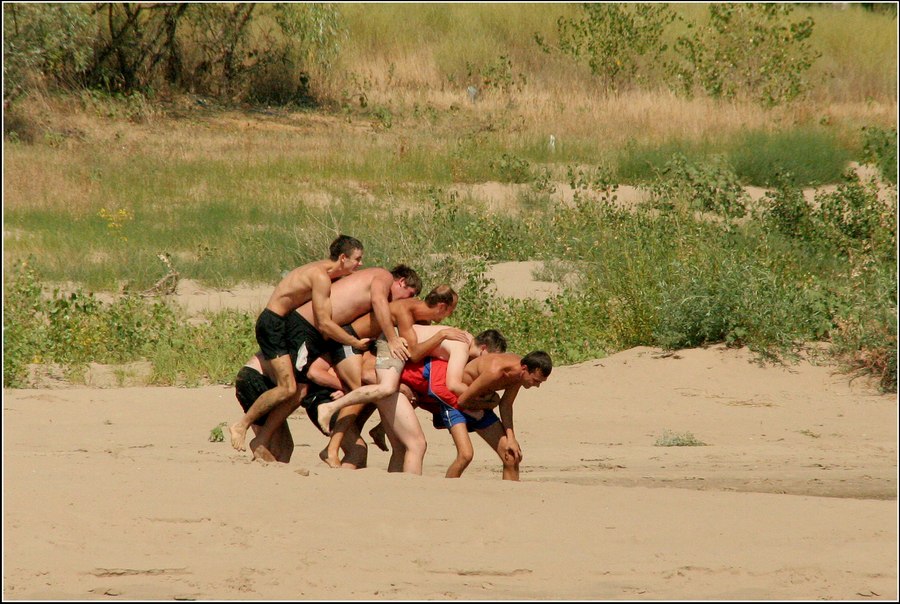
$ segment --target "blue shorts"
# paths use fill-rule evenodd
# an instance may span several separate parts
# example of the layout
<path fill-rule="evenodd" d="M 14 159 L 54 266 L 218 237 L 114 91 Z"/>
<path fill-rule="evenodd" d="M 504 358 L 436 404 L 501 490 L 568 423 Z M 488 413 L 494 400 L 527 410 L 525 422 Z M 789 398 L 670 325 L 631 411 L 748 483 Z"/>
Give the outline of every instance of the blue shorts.
<path fill-rule="evenodd" d="M 493 410 L 484 410 L 484 414 L 480 419 L 476 419 L 468 415 L 461 411 L 441 402 L 441 409 L 439 416 L 443 423 L 442 427 L 448 429 L 460 423 L 465 423 L 469 433 L 486 428 L 498 422 L 499 419 Z M 439 427 L 435 421 L 435 427 Z"/>

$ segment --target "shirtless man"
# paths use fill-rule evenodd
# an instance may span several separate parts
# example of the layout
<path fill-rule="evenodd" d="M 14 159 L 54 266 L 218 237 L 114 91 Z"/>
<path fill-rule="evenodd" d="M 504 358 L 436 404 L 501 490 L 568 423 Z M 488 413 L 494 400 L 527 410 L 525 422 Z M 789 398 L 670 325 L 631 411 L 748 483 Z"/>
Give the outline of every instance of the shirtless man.
<path fill-rule="evenodd" d="M 352 389 L 335 404 L 324 404 L 318 407 L 318 416 L 313 418 L 320 430 L 327 435 L 333 412 L 340 411 L 336 426 L 322 459 L 332 467 L 340 467 L 339 450 L 345 438 L 350 442 L 355 442 L 364 423 L 363 406 L 396 392 L 404 362 L 391 355 L 386 338 L 380 326 L 374 319 L 374 314 L 370 313 L 355 320 L 350 327 L 359 335 L 372 338 L 380 335 L 376 344 L 379 354 L 376 364 L 377 384 L 369 386 L 347 384 Z M 410 298 L 389 303 L 391 318 L 397 334 L 407 342 L 410 360 L 418 360 L 447 338 L 454 339 L 467 343 L 471 336 L 456 328 L 443 328 L 421 343 L 413 327 L 415 323 L 439 322 L 453 314 L 458 301 L 458 295 L 446 284 L 435 288 L 422 300 Z M 345 363 L 361 363 L 361 355 L 355 355 L 333 360 L 339 373 Z M 351 467 L 349 462 L 343 467 Z M 352 376 L 356 375 L 355 367 Z"/>
<path fill-rule="evenodd" d="M 320 430 L 329 424 L 320 424 L 314 419 L 326 416 L 334 417 L 334 410 L 358 400 L 374 400 L 382 417 L 382 421 L 393 448 L 388 470 L 392 472 L 400 471 L 421 474 L 426 442 L 411 402 L 406 394 L 397 391 L 403 364 L 399 363 L 378 368 L 378 364 L 389 364 L 391 359 L 382 352 L 376 361 L 366 353 L 363 363 L 373 362 L 379 381 L 371 386 L 365 386 L 333 401 L 329 401 L 326 393 L 307 406 L 307 412 Z M 465 387 L 462 378 L 464 368 L 468 360 L 490 352 L 505 352 L 506 342 L 502 335 L 495 330 L 486 330 L 474 338 L 467 332 L 461 332 L 467 337 L 448 339 L 442 332 L 449 328 L 433 325 L 412 325 L 416 339 L 421 342 L 410 350 L 418 356 L 425 352 L 432 357 L 446 361 L 449 366 L 447 382 L 461 392 Z M 436 414 L 441 410 L 424 402 L 423 407 Z M 323 406 L 328 410 L 325 414 L 319 411 Z M 331 388 L 336 388 L 336 380 L 332 380 Z M 327 384 L 327 378 L 317 381 Z"/>
<path fill-rule="evenodd" d="M 250 409 L 255 401 L 265 392 L 277 387 L 272 374 L 271 364 L 267 362 L 270 374 L 266 373 L 263 367 L 265 359 L 261 352 L 258 352 L 240 369 L 235 379 L 235 396 L 245 412 Z M 271 441 L 270 452 L 277 462 L 288 463 L 292 455 L 294 444 L 287 422 L 275 429 Z M 268 415 L 262 415 L 251 426 L 255 436 L 262 430 Z"/>
<path fill-rule="evenodd" d="M 494 353 L 479 356 L 465 366 L 462 380 L 466 387 L 460 396 L 446 388 L 442 377 L 446 369 L 440 359 L 430 359 L 423 363 L 407 365 L 401 379 L 420 395 L 436 398 L 440 406 L 440 414 L 444 424 L 449 429 L 457 449 L 457 457 L 447 470 L 446 478 L 459 478 L 473 458 L 474 452 L 467 432 L 476 431 L 496 452 L 503 462 L 503 480 L 518 480 L 522 452 L 514 433 L 512 406 L 520 388 L 539 387 L 549 376 L 552 370 L 552 360 L 544 351 L 534 351 L 523 357 L 507 353 Z M 492 409 L 499 405 L 500 414 L 499 422 Z M 495 396 L 498 390 L 503 390 L 503 397 Z M 477 412 L 485 411 L 479 419 Z"/>
<path fill-rule="evenodd" d="M 373 311 L 380 326 L 392 327 L 389 301 L 408 298 L 417 294 L 421 287 L 421 281 L 415 271 L 404 265 L 399 265 L 390 271 L 382 268 L 362 269 L 335 282 L 331 288 L 330 297 L 323 300 L 314 299 L 304 304 L 294 313 L 297 317 L 289 324 L 287 338 L 299 380 L 305 383 L 310 364 L 321 355 L 327 353 L 336 354 L 347 346 L 359 349 L 367 347 L 368 338 L 361 339 L 340 327 L 369 312 Z M 300 392 L 272 407 L 263 428 L 249 444 L 254 456 L 269 460 L 274 458 L 268 449 L 274 432 L 300 404 L 305 392 Z M 388 345 L 393 357 L 403 360 L 408 359 L 408 351 L 404 342 L 396 334 Z M 365 443 L 360 440 L 355 444 L 365 450 Z M 354 376 L 341 376 L 342 380 L 354 379 Z M 258 398 L 251 410 L 260 402 Z"/>
<path fill-rule="evenodd" d="M 231 442 L 234 449 L 244 451 L 247 429 L 275 407 L 297 394 L 297 384 L 291 366 L 290 348 L 287 338 L 293 311 L 302 305 L 311 301 L 323 310 L 328 307 L 332 281 L 353 272 L 362 264 L 363 246 L 356 238 L 340 234 L 331 244 L 329 259 L 312 262 L 292 270 L 279 282 L 256 323 L 256 338 L 265 357 L 271 364 L 277 386 L 263 394 L 240 419 L 229 427 Z"/>

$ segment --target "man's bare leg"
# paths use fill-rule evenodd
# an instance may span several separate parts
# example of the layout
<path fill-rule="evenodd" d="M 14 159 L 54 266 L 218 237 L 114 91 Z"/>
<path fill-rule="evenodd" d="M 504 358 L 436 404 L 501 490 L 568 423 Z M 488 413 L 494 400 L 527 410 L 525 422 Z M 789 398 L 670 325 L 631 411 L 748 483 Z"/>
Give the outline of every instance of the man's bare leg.
<path fill-rule="evenodd" d="M 359 414 L 364 411 L 365 404 L 343 408 L 340 412 L 338 422 L 335 427 L 335 433 L 341 432 L 343 436 L 340 442 L 340 447 L 344 452 L 344 456 L 341 462 L 341 467 L 348 469 L 360 469 L 366 467 L 368 446 L 362 437 L 358 424 Z"/>
<path fill-rule="evenodd" d="M 374 403 L 379 400 L 388 396 L 398 389 L 400 377 L 400 371 L 388 367 L 387 369 L 376 369 L 377 383 L 358 387 L 348 392 L 340 398 L 319 405 L 317 419 L 320 426 L 327 431 L 334 413 L 339 413 L 342 409 L 362 404 Z M 338 366 L 343 370 L 342 364 Z M 371 410 L 366 418 L 371 415 Z"/>
<path fill-rule="evenodd" d="M 457 456 L 448 468 L 445 477 L 450 478 L 459 478 L 471 462 L 474 456 L 474 449 L 465 423 L 459 423 L 450 428 L 450 433 L 456 448 Z"/>
<path fill-rule="evenodd" d="M 518 481 L 520 473 L 519 468 L 519 462 L 509 457 L 506 453 L 506 444 L 507 440 L 503 426 L 501 422 L 497 422 L 488 427 L 477 431 L 480 436 L 496 451 L 503 464 L 503 480 L 511 480 Z"/>
<path fill-rule="evenodd" d="M 382 425 L 385 433 L 391 444 L 391 454 L 387 470 L 389 472 L 402 472 L 404 459 L 406 451 L 405 447 L 399 439 L 393 432 L 389 425 L 383 421 L 378 425 Z"/>
<path fill-rule="evenodd" d="M 245 451 L 245 444 L 246 434 L 250 427 L 261 417 L 281 403 L 289 399 L 296 394 L 297 390 L 291 359 L 289 355 L 283 355 L 270 361 L 277 378 L 277 386 L 262 394 L 245 413 L 242 418 L 229 427 L 232 447 L 236 450 Z"/>
<path fill-rule="evenodd" d="M 378 402 L 378 407 L 386 427 L 388 426 L 405 449 L 402 468 L 404 472 L 422 475 L 423 461 L 427 446 L 425 438 L 413 407 L 405 395 L 397 392 L 392 395 Z"/>
<path fill-rule="evenodd" d="M 386 431 L 382 423 L 380 422 L 369 431 L 369 436 L 373 439 L 373 443 L 382 451 L 389 451 L 385 437 L 386 439 Z"/>
<path fill-rule="evenodd" d="M 305 395 L 308 388 L 307 384 L 302 384 L 293 397 L 279 404 L 269 412 L 265 424 L 256 436 L 250 443 L 250 447 L 255 456 L 266 460 L 268 456 L 275 457 L 271 451 L 273 435 L 282 427 L 286 428 L 287 417 L 300 406 L 300 402 Z"/>

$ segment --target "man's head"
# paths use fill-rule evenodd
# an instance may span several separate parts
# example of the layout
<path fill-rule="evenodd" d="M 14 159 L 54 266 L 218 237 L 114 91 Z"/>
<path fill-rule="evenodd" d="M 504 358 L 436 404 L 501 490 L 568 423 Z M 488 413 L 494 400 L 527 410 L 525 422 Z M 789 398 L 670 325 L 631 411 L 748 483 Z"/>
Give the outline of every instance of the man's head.
<path fill-rule="evenodd" d="M 416 296 L 420 293 L 422 284 L 421 280 L 416 271 L 405 265 L 401 264 L 396 266 L 390 271 L 394 279 L 390 291 L 390 300 L 397 300 L 404 299 Z"/>
<path fill-rule="evenodd" d="M 439 285 L 432 290 L 426 296 L 424 300 L 429 308 L 433 309 L 436 313 L 433 320 L 438 322 L 452 315 L 456 307 L 458 300 L 458 296 L 454 290 L 447 285 Z"/>
<path fill-rule="evenodd" d="M 349 274 L 356 270 L 362 264 L 363 254 L 363 246 L 361 242 L 355 238 L 345 235 L 339 235 L 331 244 L 329 250 L 330 254 L 329 256 L 330 260 L 340 263 L 339 274 Z"/>
<path fill-rule="evenodd" d="M 505 337 L 497 330 L 493 329 L 488 329 L 476 335 L 470 345 L 469 354 L 470 358 L 477 357 L 489 353 L 502 353 L 506 352 L 507 344 Z"/>
<path fill-rule="evenodd" d="M 543 351 L 533 351 L 521 359 L 520 363 L 523 370 L 523 380 L 522 384 L 525 388 L 538 387 L 548 378 L 552 370 L 552 361 L 549 355 Z"/>

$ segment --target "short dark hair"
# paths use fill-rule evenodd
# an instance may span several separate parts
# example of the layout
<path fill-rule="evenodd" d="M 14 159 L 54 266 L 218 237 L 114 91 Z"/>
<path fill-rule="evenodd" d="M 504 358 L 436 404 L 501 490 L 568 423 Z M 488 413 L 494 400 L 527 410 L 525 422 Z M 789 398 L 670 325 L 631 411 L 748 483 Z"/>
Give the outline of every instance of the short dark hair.
<path fill-rule="evenodd" d="M 429 307 L 433 307 L 441 303 L 449 305 L 453 303 L 457 298 L 456 292 L 448 285 L 439 285 L 432 290 L 426 296 L 424 300 Z"/>
<path fill-rule="evenodd" d="M 484 345 L 489 353 L 504 353 L 507 349 L 507 342 L 505 338 L 498 330 L 492 329 L 488 329 L 478 334 L 474 339 L 476 345 Z"/>
<path fill-rule="evenodd" d="M 535 351 L 531 352 L 521 359 L 521 365 L 525 366 L 531 374 L 536 369 L 540 369 L 544 377 L 549 377 L 553 367 L 551 357 L 545 351 Z"/>
<path fill-rule="evenodd" d="M 421 291 L 422 283 L 420 278 L 415 270 L 403 264 L 399 264 L 390 271 L 395 280 L 401 279 L 405 279 L 407 286 L 413 287 L 415 291 L 414 295 L 418 296 Z"/>
<path fill-rule="evenodd" d="M 336 261 L 343 254 L 349 257 L 355 249 L 364 250 L 362 243 L 357 239 L 353 237 L 345 235 L 339 235 L 331 244 L 329 248 L 331 261 Z"/>

